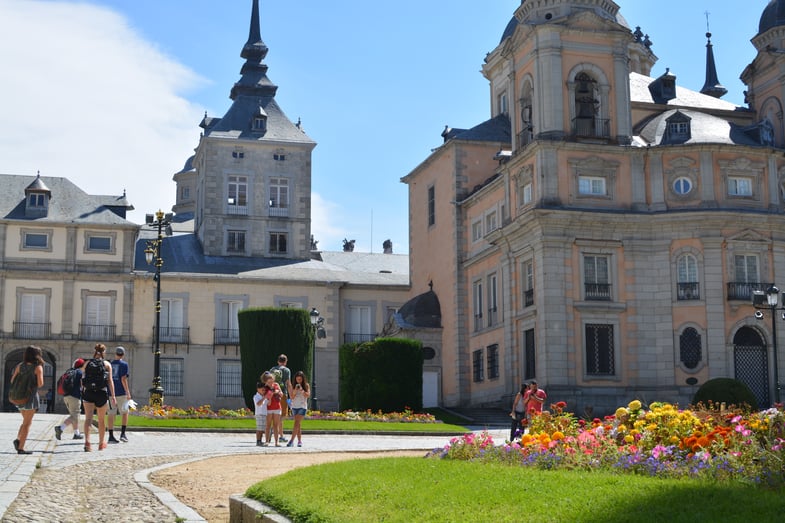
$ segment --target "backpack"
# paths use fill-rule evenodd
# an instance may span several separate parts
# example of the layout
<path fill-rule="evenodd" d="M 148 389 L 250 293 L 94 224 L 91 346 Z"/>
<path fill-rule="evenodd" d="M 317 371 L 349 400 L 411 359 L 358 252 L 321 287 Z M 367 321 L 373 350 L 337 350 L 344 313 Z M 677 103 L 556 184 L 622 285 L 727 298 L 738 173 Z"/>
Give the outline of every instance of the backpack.
<path fill-rule="evenodd" d="M 23 405 L 29 402 L 36 385 L 35 365 L 28 365 L 20 362 L 18 372 L 14 380 L 12 380 L 9 392 L 9 401 L 15 405 Z"/>
<path fill-rule="evenodd" d="M 83 380 L 84 389 L 88 391 L 93 391 L 106 390 L 108 378 L 108 373 L 105 367 L 103 359 L 99 359 L 93 358 L 87 363 Z"/>
<path fill-rule="evenodd" d="M 57 393 L 63 396 L 72 394 L 74 388 L 75 380 L 77 376 L 77 370 L 73 368 L 70 368 L 64 372 L 64 373 L 59 379 L 57 385 Z"/>

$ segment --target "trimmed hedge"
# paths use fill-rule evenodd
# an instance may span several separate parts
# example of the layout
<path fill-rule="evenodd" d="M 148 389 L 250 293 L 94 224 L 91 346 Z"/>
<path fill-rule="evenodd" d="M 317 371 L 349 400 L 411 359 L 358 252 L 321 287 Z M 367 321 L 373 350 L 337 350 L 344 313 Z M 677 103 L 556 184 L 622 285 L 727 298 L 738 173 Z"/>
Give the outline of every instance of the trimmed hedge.
<path fill-rule="evenodd" d="M 422 411 L 422 380 L 423 364 L 422 343 L 416 340 L 397 338 L 378 338 L 372 342 L 342 345 L 339 350 L 340 386 L 340 409 L 361 411 L 366 410 L 389 412 L 399 412 L 407 408 L 417 412 Z"/>
<path fill-rule="evenodd" d="M 245 309 L 238 313 L 241 363 L 242 367 L 241 384 L 246 406 L 254 411 L 252 399 L 256 391 L 256 383 L 262 373 L 277 365 L 277 357 L 282 353 L 287 355 L 288 361 L 287 365 L 292 371 L 292 375 L 301 369 L 307 376 L 311 377 L 311 368 L 314 331 L 311 325 L 308 311 L 302 309 L 265 307 Z"/>
<path fill-rule="evenodd" d="M 758 406 L 757 399 L 747 385 L 738 380 L 729 378 L 714 378 L 704 383 L 696 393 L 692 401 L 692 405 L 696 405 L 700 402 L 707 406 L 710 401 L 716 404 L 724 403 L 728 406 L 732 405 L 741 406 L 745 404 L 749 406 L 752 410 L 758 410 Z"/>

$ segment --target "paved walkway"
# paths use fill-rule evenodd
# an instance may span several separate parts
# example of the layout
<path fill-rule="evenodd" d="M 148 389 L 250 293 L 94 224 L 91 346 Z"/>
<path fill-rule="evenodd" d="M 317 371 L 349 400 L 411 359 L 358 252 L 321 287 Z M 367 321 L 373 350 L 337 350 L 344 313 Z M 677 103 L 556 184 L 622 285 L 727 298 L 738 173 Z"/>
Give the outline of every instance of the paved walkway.
<path fill-rule="evenodd" d="M 150 522 L 173 521 L 177 518 L 189 522 L 204 521 L 195 511 L 181 503 L 168 492 L 147 482 L 147 475 L 155 469 L 214 456 L 248 453 L 337 452 L 399 450 L 427 450 L 444 446 L 450 436 L 403 436 L 307 435 L 303 448 L 256 447 L 253 433 L 128 432 L 130 442 L 110 446 L 104 451 L 97 451 L 97 434 L 92 432 L 93 453 L 83 452 L 84 440 L 72 440 L 69 428 L 60 442 L 55 439 L 53 427 L 64 419 L 64 415 L 36 414 L 25 449 L 34 451 L 32 455 L 17 455 L 12 444 L 22 419 L 18 413 L 0 413 L 0 519 L 4 522 L 55 521 L 69 522 L 74 521 Z M 494 439 L 502 441 L 508 434 L 508 430 L 493 430 Z"/>

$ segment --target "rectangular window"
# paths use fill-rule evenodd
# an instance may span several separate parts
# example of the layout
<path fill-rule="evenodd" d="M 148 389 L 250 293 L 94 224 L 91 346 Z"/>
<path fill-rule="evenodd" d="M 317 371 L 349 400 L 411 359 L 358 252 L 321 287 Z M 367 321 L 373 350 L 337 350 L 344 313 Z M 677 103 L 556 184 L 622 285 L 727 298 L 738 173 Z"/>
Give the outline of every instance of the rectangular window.
<path fill-rule="evenodd" d="M 88 238 L 88 242 L 87 247 L 88 251 L 108 252 L 112 251 L 112 237 L 108 236 L 96 236 L 90 235 Z"/>
<path fill-rule="evenodd" d="M 184 300 L 177 298 L 161 299 L 160 328 L 160 339 L 164 341 L 177 343 L 178 342 L 187 342 L 187 337 L 186 330 L 184 326 Z"/>
<path fill-rule="evenodd" d="M 84 299 L 84 322 L 81 329 L 83 338 L 91 340 L 113 340 L 115 337 L 115 326 L 111 317 L 112 305 L 112 297 L 105 295 L 86 295 Z"/>
<path fill-rule="evenodd" d="M 160 358 L 160 363 L 161 383 L 164 390 L 164 396 L 184 396 L 184 360 L 181 358 Z"/>
<path fill-rule="evenodd" d="M 181 189 L 181 199 L 186 200 L 190 199 L 190 187 L 188 186 L 183 186 Z"/>
<path fill-rule="evenodd" d="M 227 199 L 227 205 L 235 207 L 243 207 L 247 206 L 247 198 L 248 190 L 247 177 L 230 175 L 228 176 Z"/>
<path fill-rule="evenodd" d="M 532 199 L 532 185 L 533 184 L 529 183 L 524 185 L 523 190 L 523 205 L 531 203 Z"/>
<path fill-rule="evenodd" d="M 18 321 L 14 323 L 14 335 L 19 338 L 31 339 L 40 338 L 47 338 L 49 335 L 49 324 L 47 320 L 48 314 L 48 294 L 42 293 L 23 293 L 19 297 Z"/>
<path fill-rule="evenodd" d="M 246 235 L 245 231 L 229 230 L 227 233 L 227 253 L 245 253 L 245 243 Z"/>
<path fill-rule="evenodd" d="M 428 189 L 427 197 L 428 201 L 428 225 L 431 226 L 435 224 L 435 187 L 431 185 Z"/>
<path fill-rule="evenodd" d="M 742 177 L 728 177 L 728 194 L 731 196 L 752 196 L 752 182 L 750 178 Z"/>
<path fill-rule="evenodd" d="M 287 252 L 287 240 L 288 236 L 287 233 L 276 232 L 269 234 L 269 252 L 272 254 L 282 254 Z"/>
<path fill-rule="evenodd" d="M 487 214 L 485 218 L 485 230 L 486 234 L 487 234 L 497 229 L 498 225 L 497 216 L 496 211 L 492 211 Z"/>
<path fill-rule="evenodd" d="M 474 330 L 479 332 L 483 327 L 482 319 L 483 317 L 483 303 L 484 299 L 483 294 L 483 282 L 478 280 L 474 283 L 473 288 L 474 314 Z"/>
<path fill-rule="evenodd" d="M 29 207 L 38 207 L 40 208 L 45 207 L 45 195 L 38 193 L 33 193 L 29 195 L 28 202 Z"/>
<path fill-rule="evenodd" d="M 241 370 L 242 368 L 240 360 L 218 360 L 217 373 L 217 389 L 216 393 L 218 397 L 242 397 L 241 376 Z"/>
<path fill-rule="evenodd" d="M 24 233 L 24 247 L 28 249 L 49 249 L 49 235 L 44 233 Z"/>
<path fill-rule="evenodd" d="M 585 300 L 606 301 L 611 301 L 609 269 L 609 261 L 608 256 L 584 255 L 584 274 L 585 296 Z"/>
<path fill-rule="evenodd" d="M 497 274 L 493 274 L 488 277 L 488 327 L 492 326 L 498 323 L 498 314 L 497 291 Z"/>
<path fill-rule="evenodd" d="M 580 176 L 579 179 L 579 194 L 586 195 L 606 195 L 606 189 L 605 178 L 598 177 Z"/>
<path fill-rule="evenodd" d="M 500 114 L 508 114 L 508 101 L 507 94 L 503 93 L 499 95 L 498 100 L 498 109 Z"/>
<path fill-rule="evenodd" d="M 476 220 L 478 221 L 473 222 L 471 227 L 472 229 L 472 241 L 475 242 L 483 238 L 483 225 L 481 220 Z"/>
<path fill-rule="evenodd" d="M 372 308 L 366 305 L 348 305 L 348 321 L 346 327 L 347 330 L 344 336 L 345 343 L 353 343 L 371 341 L 376 337 L 373 331 Z"/>
<path fill-rule="evenodd" d="M 499 376 L 499 349 L 498 344 L 494 344 L 487 347 L 487 357 L 488 379 L 497 379 Z"/>
<path fill-rule="evenodd" d="M 534 304 L 534 291 L 533 268 L 533 263 L 531 260 L 527 260 L 522 264 L 523 287 L 523 295 L 524 307 L 528 307 Z"/>
<path fill-rule="evenodd" d="M 483 351 L 484 350 L 481 349 L 473 351 L 473 382 L 481 382 L 484 380 L 483 355 Z"/>
<path fill-rule="evenodd" d="M 586 367 L 586 374 L 592 376 L 611 376 L 615 375 L 614 347 L 614 340 L 613 325 L 599 324 L 586 324 L 585 329 Z"/>
<path fill-rule="evenodd" d="M 239 343 L 239 333 L 238 314 L 243 306 L 243 302 L 234 300 L 224 300 L 219 303 L 217 312 L 218 316 L 215 323 L 214 342 L 220 344 L 235 344 Z"/>
<path fill-rule="evenodd" d="M 759 283 L 758 262 L 758 257 L 755 255 L 734 255 L 735 271 L 735 281 L 745 283 Z"/>
<path fill-rule="evenodd" d="M 523 376 L 525 380 L 536 378 L 536 373 L 535 334 L 534 329 L 529 329 L 524 331 L 524 365 Z"/>
<path fill-rule="evenodd" d="M 269 189 L 269 206 L 272 208 L 289 208 L 289 190 L 288 179 L 284 178 L 279 178 L 270 178 Z"/>

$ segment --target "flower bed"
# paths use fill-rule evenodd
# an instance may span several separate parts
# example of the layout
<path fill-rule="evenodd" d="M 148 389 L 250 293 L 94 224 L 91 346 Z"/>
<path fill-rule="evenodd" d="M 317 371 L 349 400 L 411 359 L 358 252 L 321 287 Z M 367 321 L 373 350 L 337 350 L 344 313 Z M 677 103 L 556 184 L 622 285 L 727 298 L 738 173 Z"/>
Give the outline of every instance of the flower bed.
<path fill-rule="evenodd" d="M 369 410 L 361 412 L 350 411 L 338 412 L 331 412 L 309 411 L 305 419 L 343 421 L 409 422 L 414 423 L 442 423 L 430 414 L 417 414 L 407 408 L 404 412 L 382 413 L 381 411 L 373 412 Z M 183 419 L 194 418 L 198 419 L 211 418 L 223 419 L 232 418 L 254 418 L 253 412 L 246 408 L 242 408 L 234 410 L 228 409 L 221 409 L 217 412 L 212 410 L 210 405 L 203 405 L 199 407 L 189 407 L 185 409 L 181 409 L 170 406 L 155 408 L 146 405 L 142 407 L 134 414 L 152 418 L 162 418 Z"/>
<path fill-rule="evenodd" d="M 551 411 L 534 416 L 519 442 L 506 442 L 498 446 L 488 434 L 470 434 L 454 438 L 443 448 L 432 451 L 429 455 L 442 458 L 506 463 L 540 468 L 603 469 L 665 477 L 696 477 L 714 480 L 737 480 L 775 486 L 785 486 L 785 416 L 781 407 L 753 413 L 723 409 L 680 410 L 674 405 L 656 402 L 645 408 L 636 400 L 603 419 L 583 420 L 564 410 L 566 405 L 562 402 L 551 405 Z"/>

